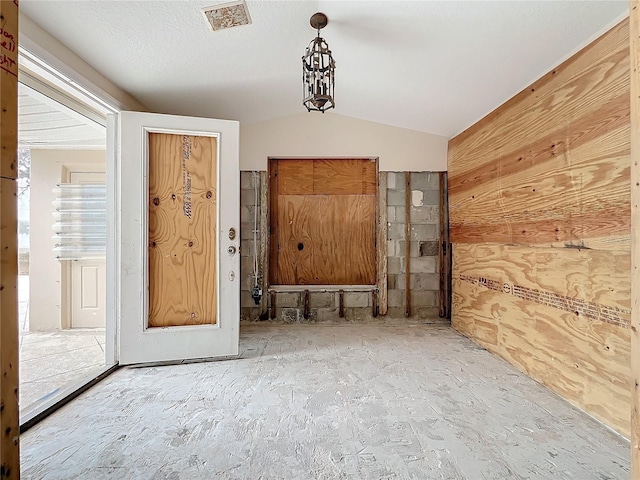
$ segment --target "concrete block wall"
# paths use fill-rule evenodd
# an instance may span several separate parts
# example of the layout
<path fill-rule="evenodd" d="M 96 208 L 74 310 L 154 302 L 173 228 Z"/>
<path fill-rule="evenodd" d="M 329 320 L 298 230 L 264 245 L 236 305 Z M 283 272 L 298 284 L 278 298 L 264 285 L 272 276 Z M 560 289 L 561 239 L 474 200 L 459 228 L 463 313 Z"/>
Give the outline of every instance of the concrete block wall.
<path fill-rule="evenodd" d="M 439 278 L 439 173 L 423 172 L 411 172 L 412 203 L 410 213 L 411 231 L 410 240 L 410 281 L 413 318 L 436 322 L 447 321 L 438 318 Z M 339 318 L 339 294 L 334 291 L 310 292 L 310 317 L 304 320 L 304 292 L 302 286 L 300 292 L 277 292 L 276 297 L 276 319 L 285 322 L 344 321 L 362 321 L 373 319 L 373 301 L 371 292 L 344 292 L 344 318 Z M 387 317 L 404 318 L 404 293 L 406 273 L 405 245 L 405 172 L 380 172 L 380 175 L 387 175 L 388 255 L 388 310 Z M 268 318 L 270 295 L 265 290 L 260 305 L 256 305 L 251 296 L 251 291 L 255 283 L 253 276 L 253 237 L 255 205 L 255 187 L 258 187 L 258 231 L 256 237 L 258 255 L 260 259 L 261 238 L 260 231 L 267 231 L 265 226 L 260 226 L 261 198 L 266 198 L 260 191 L 261 180 L 249 171 L 241 171 L 241 227 L 241 319 L 247 321 L 254 321 Z M 264 274 L 264 266 L 259 262 L 259 282 Z M 266 171 L 258 174 L 266 177 Z"/>
<path fill-rule="evenodd" d="M 410 180 L 411 198 L 411 206 L 409 214 L 410 228 L 409 248 L 410 286 L 412 316 L 437 322 L 444 321 L 438 317 L 439 285 L 439 177 L 438 172 L 411 172 Z M 405 172 L 387 172 L 387 199 L 388 243 L 387 247 L 388 265 L 388 317 L 403 317 L 405 310 L 405 289 L 407 272 L 405 226 Z"/>
<path fill-rule="evenodd" d="M 264 297 L 260 305 L 256 305 L 251 295 L 255 284 L 253 263 L 254 257 L 253 233 L 254 227 L 254 215 L 257 214 L 258 222 L 258 227 L 256 235 L 256 249 L 260 260 L 260 248 L 261 243 L 260 226 L 261 193 L 260 189 L 261 183 L 260 176 L 264 176 L 267 172 L 257 172 L 258 175 L 254 177 L 253 171 L 241 171 L 240 178 L 240 239 L 241 270 L 240 274 L 241 288 L 241 320 L 257 320 L 264 309 Z M 259 284 L 264 272 L 264 266 L 258 261 L 259 271 Z M 255 204 L 255 191 L 257 189 L 257 210 Z"/>

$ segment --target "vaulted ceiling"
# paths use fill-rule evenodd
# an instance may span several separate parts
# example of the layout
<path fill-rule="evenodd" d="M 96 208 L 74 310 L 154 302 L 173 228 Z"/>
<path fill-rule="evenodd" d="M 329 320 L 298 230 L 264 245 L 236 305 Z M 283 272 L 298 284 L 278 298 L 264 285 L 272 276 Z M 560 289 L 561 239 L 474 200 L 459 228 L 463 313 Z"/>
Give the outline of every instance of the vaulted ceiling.
<path fill-rule="evenodd" d="M 235 119 L 248 124 L 302 112 L 301 56 L 315 32 L 309 25 L 309 17 L 318 10 L 328 15 L 330 24 L 322 31 L 336 58 L 336 113 L 386 124 L 448 136 L 463 130 L 573 53 L 625 16 L 628 6 L 627 0 L 579 1 L 247 1 L 252 24 L 212 33 L 200 10 L 220 1 L 55 1 L 21 0 L 20 7 L 24 13 L 117 85 L 157 112 Z"/>

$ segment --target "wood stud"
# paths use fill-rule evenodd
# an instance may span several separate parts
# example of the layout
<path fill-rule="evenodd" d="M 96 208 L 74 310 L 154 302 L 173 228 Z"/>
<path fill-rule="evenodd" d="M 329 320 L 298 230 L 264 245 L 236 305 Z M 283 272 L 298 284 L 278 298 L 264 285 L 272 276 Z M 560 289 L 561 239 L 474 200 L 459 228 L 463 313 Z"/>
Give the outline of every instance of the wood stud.
<path fill-rule="evenodd" d="M 439 205 L 440 244 L 439 255 L 439 273 L 440 280 L 439 287 L 439 318 L 450 318 L 451 314 L 451 261 L 452 257 L 451 246 L 449 239 L 448 208 L 447 177 L 447 172 L 439 172 L 439 194 L 440 198 Z"/>
<path fill-rule="evenodd" d="M 378 240 L 377 244 L 378 260 L 378 279 L 379 301 L 378 313 L 383 316 L 387 314 L 388 308 L 388 240 L 387 191 L 387 172 L 379 172 L 378 177 L 378 231 L 377 236 Z"/>
<path fill-rule="evenodd" d="M 19 413 L 19 347 L 17 280 L 17 134 L 18 129 L 17 110 L 18 87 L 17 83 L 18 67 L 17 61 L 18 45 L 18 1 L 0 1 L 0 17 L 2 21 L 3 38 L 2 45 L 2 71 L 0 71 L 0 153 L 0 476 L 3 480 L 20 478 Z"/>
<path fill-rule="evenodd" d="M 630 147 L 631 181 L 631 374 L 632 378 L 631 419 L 631 478 L 636 479 L 640 478 L 640 2 L 636 0 L 631 0 L 629 4 L 630 29 L 631 77 L 630 89 L 631 93 L 631 143 Z"/>
<path fill-rule="evenodd" d="M 411 317 L 411 290 L 410 273 L 411 269 L 410 254 L 411 232 L 410 211 L 411 213 L 411 172 L 407 171 L 405 174 L 405 252 L 405 317 Z"/>

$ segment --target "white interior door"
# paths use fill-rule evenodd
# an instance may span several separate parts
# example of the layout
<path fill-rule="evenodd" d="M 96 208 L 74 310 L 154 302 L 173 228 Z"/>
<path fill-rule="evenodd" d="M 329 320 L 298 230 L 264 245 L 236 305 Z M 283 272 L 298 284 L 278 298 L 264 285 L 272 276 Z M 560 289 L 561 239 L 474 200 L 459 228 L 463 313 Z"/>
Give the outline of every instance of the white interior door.
<path fill-rule="evenodd" d="M 239 122 L 123 111 L 118 117 L 119 156 L 117 166 L 120 188 L 119 237 L 119 351 L 121 364 L 129 364 L 238 355 L 240 309 L 239 258 Z"/>
<path fill-rule="evenodd" d="M 69 323 L 71 328 L 104 328 L 106 315 L 105 305 L 106 301 L 106 262 L 104 257 L 100 258 L 88 258 L 70 261 L 71 266 L 70 285 L 71 300 L 70 304 L 71 310 Z M 73 184 L 106 184 L 106 174 L 103 167 L 102 171 L 88 172 L 70 171 L 68 181 Z"/>

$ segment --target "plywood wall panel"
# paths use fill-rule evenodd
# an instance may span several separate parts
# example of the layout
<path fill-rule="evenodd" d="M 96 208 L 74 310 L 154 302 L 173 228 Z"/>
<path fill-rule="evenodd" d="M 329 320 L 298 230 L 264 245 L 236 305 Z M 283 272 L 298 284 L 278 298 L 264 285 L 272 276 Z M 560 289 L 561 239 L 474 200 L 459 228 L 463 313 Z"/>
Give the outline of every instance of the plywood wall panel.
<path fill-rule="evenodd" d="M 216 323 L 216 192 L 217 180 L 216 139 L 211 137 L 187 136 L 159 133 L 149 133 L 149 142 L 149 327 L 162 327 Z"/>
<path fill-rule="evenodd" d="M 526 247 L 481 244 L 477 245 L 455 245 L 453 279 L 453 327 L 476 340 L 484 347 L 506 359 L 531 376 L 624 434 L 629 435 L 629 391 L 630 355 L 628 323 L 630 319 L 629 296 L 628 255 L 554 248 L 532 250 Z M 591 316 L 602 316 L 599 320 Z"/>
<path fill-rule="evenodd" d="M 524 145 L 531 143 L 531 139 L 541 139 L 581 116 L 588 116 L 603 105 L 618 97 L 629 89 L 629 20 L 624 20 L 600 38 L 548 73 L 481 120 L 457 136 L 449 143 L 448 156 L 448 171 L 451 178 L 477 168 L 481 163 L 492 164 L 497 152 L 504 154 L 518 150 Z"/>
<path fill-rule="evenodd" d="M 448 165 L 451 239 L 454 245 L 452 326 L 623 434 L 629 435 L 630 327 L 630 99 L 629 24 L 626 20 L 449 142 Z"/>
<path fill-rule="evenodd" d="M 278 190 L 278 194 L 283 195 L 302 195 L 314 193 L 314 180 L 313 175 L 309 175 L 309 165 L 310 160 L 300 159 L 288 159 L 286 160 L 277 162 Z"/>
<path fill-rule="evenodd" d="M 372 285 L 376 284 L 377 165 L 375 160 L 363 159 L 271 159 L 271 203 L 273 210 L 271 218 L 271 254 L 272 264 L 271 283 L 285 285 Z"/>
<path fill-rule="evenodd" d="M 278 205 L 278 241 L 279 247 L 278 278 L 281 283 L 287 285 L 319 285 L 328 284 L 347 285 L 351 284 L 360 285 L 375 284 L 376 267 L 375 260 L 375 206 L 376 196 L 338 195 L 325 196 L 321 195 L 279 196 Z"/>

